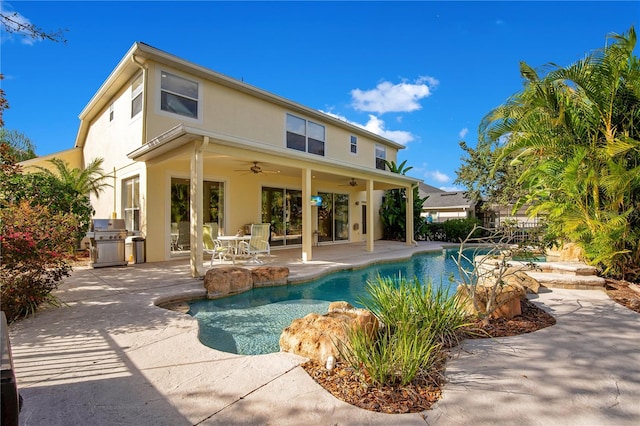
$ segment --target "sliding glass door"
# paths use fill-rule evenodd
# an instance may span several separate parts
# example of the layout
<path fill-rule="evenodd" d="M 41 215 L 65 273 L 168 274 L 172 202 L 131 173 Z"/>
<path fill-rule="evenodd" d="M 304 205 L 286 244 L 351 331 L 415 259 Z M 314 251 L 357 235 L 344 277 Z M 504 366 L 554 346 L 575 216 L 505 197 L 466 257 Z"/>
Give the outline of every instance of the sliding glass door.
<path fill-rule="evenodd" d="M 349 195 L 345 194 L 323 193 L 318 193 L 322 200 L 321 204 L 318 208 L 318 242 L 330 242 L 348 240 L 349 236 Z"/>
<path fill-rule="evenodd" d="M 277 246 L 298 245 L 302 243 L 302 195 L 301 191 L 281 188 L 262 187 L 262 223 L 271 223 L 271 246 Z"/>
<path fill-rule="evenodd" d="M 190 179 L 171 178 L 171 247 L 172 251 L 185 251 L 190 249 Z M 202 215 L 204 224 L 215 223 L 218 225 L 218 229 L 224 229 L 224 182 L 203 181 L 203 208 Z"/>

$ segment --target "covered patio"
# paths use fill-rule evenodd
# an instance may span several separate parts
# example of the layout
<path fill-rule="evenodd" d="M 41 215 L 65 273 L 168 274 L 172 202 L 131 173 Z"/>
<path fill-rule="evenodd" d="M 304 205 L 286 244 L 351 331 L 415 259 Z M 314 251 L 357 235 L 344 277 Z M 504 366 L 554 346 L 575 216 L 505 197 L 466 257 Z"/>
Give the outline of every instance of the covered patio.
<path fill-rule="evenodd" d="M 147 200 L 162 200 L 155 205 L 146 205 L 147 211 L 168 211 L 169 188 L 174 175 L 167 170 L 183 170 L 189 174 L 182 179 L 189 185 L 188 221 L 190 238 L 188 246 L 191 274 L 195 277 L 203 275 L 206 271 L 202 265 L 206 262 L 203 243 L 203 224 L 211 220 L 219 222 L 218 228 L 221 235 L 232 235 L 249 224 L 269 221 L 264 204 L 264 188 L 283 188 L 296 193 L 296 216 L 292 215 L 287 203 L 286 221 L 288 227 L 292 217 L 297 220 L 296 225 L 273 235 L 283 241 L 284 248 L 291 247 L 298 251 L 297 257 L 308 262 L 313 260 L 323 234 L 319 228 L 318 210 L 311 199 L 322 192 L 342 195 L 343 215 L 340 240 L 335 237 L 336 229 L 331 229 L 333 237 L 322 243 L 336 247 L 343 243 L 362 242 L 367 253 L 376 251 L 374 241 L 383 235 L 376 213 L 384 190 L 402 188 L 406 190 L 408 206 L 413 204 L 413 187 L 419 183 L 417 179 L 383 170 L 361 167 L 348 162 L 330 161 L 323 157 L 311 158 L 306 154 L 282 147 L 270 146 L 180 124 L 127 155 L 132 160 L 145 162 L 147 169 L 147 193 L 159 192 L 153 196 L 148 195 Z M 175 235 L 165 215 L 147 215 L 147 249 L 157 250 L 175 247 Z M 226 204 L 224 212 L 214 219 L 205 216 L 204 188 L 207 178 L 218 180 L 224 187 Z M 407 236 L 405 245 L 413 245 L 413 210 L 406 209 Z M 162 257 L 160 252 L 151 257 Z"/>

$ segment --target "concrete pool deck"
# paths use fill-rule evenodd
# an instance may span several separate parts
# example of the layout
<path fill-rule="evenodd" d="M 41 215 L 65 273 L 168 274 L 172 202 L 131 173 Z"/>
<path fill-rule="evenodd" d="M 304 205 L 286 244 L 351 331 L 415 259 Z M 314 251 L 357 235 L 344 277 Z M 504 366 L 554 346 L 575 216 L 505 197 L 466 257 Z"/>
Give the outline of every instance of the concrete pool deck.
<path fill-rule="evenodd" d="M 316 383 L 298 366 L 306 359 L 286 353 L 251 356 L 233 355 L 208 348 L 199 343 L 197 322 L 189 316 L 154 306 L 154 302 L 188 294 L 196 296 L 204 293 L 201 280 L 191 278 L 186 260 L 74 271 L 55 293 L 66 306 L 44 310 L 36 316 L 10 325 L 10 335 L 19 389 L 25 400 L 20 425 L 301 425 L 467 425 L 517 424 L 522 425 L 637 425 L 640 421 L 640 315 L 613 302 L 603 291 L 554 289 L 536 295 L 531 299 L 556 317 L 557 325 L 534 333 L 508 338 L 466 341 L 448 364 L 443 397 L 433 409 L 422 413 L 390 415 L 366 411 L 337 400 Z M 366 253 L 361 243 L 315 248 L 313 261 L 302 264 L 299 250 L 274 250 L 266 264 L 290 266 L 291 276 L 302 279 L 337 268 L 361 266 L 371 261 L 407 258 L 416 252 L 440 249 L 436 243 L 420 243 L 418 247 L 408 247 L 402 243 L 376 242 L 376 253 Z"/>

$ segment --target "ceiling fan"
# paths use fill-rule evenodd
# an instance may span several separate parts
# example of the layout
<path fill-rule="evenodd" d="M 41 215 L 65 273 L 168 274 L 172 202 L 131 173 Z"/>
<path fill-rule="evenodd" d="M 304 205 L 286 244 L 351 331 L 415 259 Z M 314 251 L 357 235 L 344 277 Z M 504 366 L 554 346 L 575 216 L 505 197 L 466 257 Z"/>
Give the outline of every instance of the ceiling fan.
<path fill-rule="evenodd" d="M 353 178 L 351 178 L 351 179 L 347 184 L 339 185 L 340 186 L 349 186 L 354 187 L 358 186 L 358 182 Z"/>
<path fill-rule="evenodd" d="M 258 164 L 258 162 L 253 162 L 253 164 L 248 170 L 242 169 L 244 170 L 236 170 L 234 171 L 243 172 L 249 172 L 255 174 L 263 173 L 264 174 L 276 174 L 281 172 L 279 171 L 275 171 L 263 170 Z"/>

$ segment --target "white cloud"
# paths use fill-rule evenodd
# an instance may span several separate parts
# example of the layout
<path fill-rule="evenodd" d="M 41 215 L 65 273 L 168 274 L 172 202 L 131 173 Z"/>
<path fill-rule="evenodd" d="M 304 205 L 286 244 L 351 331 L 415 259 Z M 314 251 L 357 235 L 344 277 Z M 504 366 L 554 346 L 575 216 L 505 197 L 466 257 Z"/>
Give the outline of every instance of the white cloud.
<path fill-rule="evenodd" d="M 351 124 L 361 127 L 364 127 L 354 122 L 349 121 L 346 117 L 329 111 L 318 110 L 321 112 L 339 120 L 344 121 Z"/>
<path fill-rule="evenodd" d="M 24 27 L 29 27 L 32 25 L 29 19 L 28 19 L 17 12 L 6 9 L 4 4 L 0 4 L 0 12 L 3 16 L 2 21 L 2 26 L 6 28 L 1 31 L 0 42 L 13 39 L 13 35 L 16 34 L 21 35 L 21 41 L 23 44 L 32 45 L 37 41 L 28 32 L 24 30 Z"/>
<path fill-rule="evenodd" d="M 451 180 L 449 176 L 437 170 L 434 171 L 429 171 L 425 172 L 425 177 L 429 178 L 439 183 L 447 183 Z"/>
<path fill-rule="evenodd" d="M 414 140 L 414 136 L 410 132 L 397 130 L 395 131 L 385 129 L 385 122 L 379 118 L 373 115 L 369 115 L 369 120 L 364 126 L 365 129 L 371 132 L 396 142 L 405 145 Z"/>
<path fill-rule="evenodd" d="M 356 110 L 381 114 L 389 112 L 409 112 L 421 109 L 420 100 L 431 95 L 431 90 L 439 84 L 438 80 L 428 76 L 424 76 L 419 78 L 413 83 L 404 82 L 396 84 L 386 81 L 379 83 L 375 89 L 367 90 L 355 89 L 351 91 L 353 101 L 352 105 Z"/>
<path fill-rule="evenodd" d="M 467 135 L 469 131 L 468 128 L 463 128 L 459 133 L 459 135 L 460 139 L 464 139 L 466 135 Z"/>
<path fill-rule="evenodd" d="M 378 135 L 404 145 L 416 139 L 410 132 L 397 130 L 395 131 L 385 129 L 385 122 L 379 118 L 373 115 L 369 115 L 369 121 L 365 124 L 354 122 L 341 115 L 325 111 L 320 111 L 326 114 L 340 120 L 364 129 Z"/>

